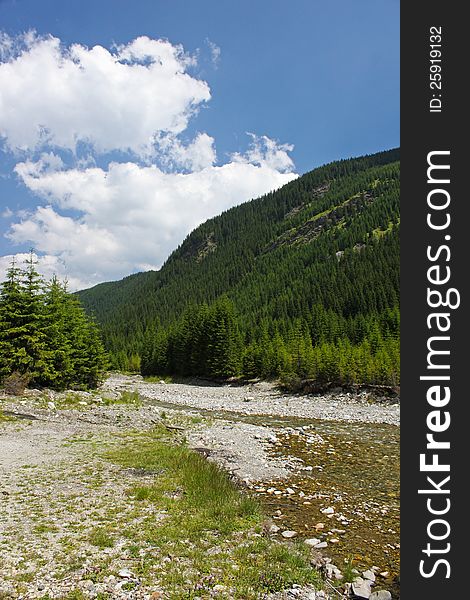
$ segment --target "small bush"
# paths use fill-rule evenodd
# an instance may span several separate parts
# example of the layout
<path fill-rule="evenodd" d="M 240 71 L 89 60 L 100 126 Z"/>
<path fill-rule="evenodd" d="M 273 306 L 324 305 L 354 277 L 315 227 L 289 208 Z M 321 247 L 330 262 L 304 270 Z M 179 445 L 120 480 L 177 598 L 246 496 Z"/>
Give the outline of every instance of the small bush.
<path fill-rule="evenodd" d="M 6 377 L 3 382 L 4 389 L 6 394 L 15 396 L 19 396 L 23 394 L 29 383 L 30 379 L 29 374 L 22 374 L 16 371 L 10 375 Z"/>

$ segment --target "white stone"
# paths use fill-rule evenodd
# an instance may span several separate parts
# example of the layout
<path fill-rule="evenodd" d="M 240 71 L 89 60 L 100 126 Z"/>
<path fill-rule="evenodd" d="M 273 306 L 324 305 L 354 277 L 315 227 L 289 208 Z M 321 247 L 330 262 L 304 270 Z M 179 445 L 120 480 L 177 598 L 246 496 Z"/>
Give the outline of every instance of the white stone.
<path fill-rule="evenodd" d="M 369 599 L 371 594 L 371 582 L 360 577 L 357 577 L 352 584 L 353 593 L 360 598 Z"/>
<path fill-rule="evenodd" d="M 281 535 L 285 538 L 289 539 L 295 537 L 297 534 L 298 533 L 292 530 L 284 530 Z"/>
<path fill-rule="evenodd" d="M 391 593 L 388 591 L 384 590 L 380 590 L 372 593 L 369 598 L 369 600 L 391 600 L 392 598 Z"/>
<path fill-rule="evenodd" d="M 375 578 L 375 574 L 370 568 L 362 573 L 364 579 L 369 580 L 373 582 L 375 582 L 376 576 Z"/>
<path fill-rule="evenodd" d="M 130 578 L 134 577 L 133 573 L 128 569 L 127 568 L 123 568 L 118 572 L 118 576 L 122 578 Z"/>
<path fill-rule="evenodd" d="M 321 542 L 321 540 L 317 538 L 309 538 L 304 540 L 304 543 L 309 546 L 314 547 Z"/>

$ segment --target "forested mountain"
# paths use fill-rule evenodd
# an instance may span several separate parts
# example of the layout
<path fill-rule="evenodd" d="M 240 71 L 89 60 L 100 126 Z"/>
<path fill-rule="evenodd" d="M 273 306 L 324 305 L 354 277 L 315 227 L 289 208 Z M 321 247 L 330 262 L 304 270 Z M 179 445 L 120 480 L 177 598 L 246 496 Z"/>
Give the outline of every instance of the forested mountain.
<path fill-rule="evenodd" d="M 199 226 L 168 259 L 160 271 L 137 274 L 116 282 L 102 284 L 79 293 L 80 300 L 102 326 L 104 340 L 117 368 L 139 368 L 141 362 L 144 373 L 175 373 L 219 376 L 240 375 L 269 377 L 289 374 L 320 379 L 396 383 L 399 376 L 399 152 L 395 149 L 365 157 L 338 161 L 312 171 L 274 192 L 231 209 Z M 225 358 L 218 360 L 223 349 Z"/>

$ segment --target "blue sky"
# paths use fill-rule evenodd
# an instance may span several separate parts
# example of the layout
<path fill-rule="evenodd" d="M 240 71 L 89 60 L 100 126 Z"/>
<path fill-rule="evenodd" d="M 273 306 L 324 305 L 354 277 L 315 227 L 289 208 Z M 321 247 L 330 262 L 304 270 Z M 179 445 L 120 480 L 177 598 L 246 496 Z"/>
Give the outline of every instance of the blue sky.
<path fill-rule="evenodd" d="M 399 3 L 395 0 L 300 0 L 289 3 L 276 0 L 134 1 L 112 0 L 69 2 L 50 0 L 2 0 L 0 5 L 3 57 L 0 66 L 0 119 L 0 254 L 5 257 L 35 247 L 45 273 L 65 274 L 76 288 L 148 268 L 157 268 L 197 223 L 233 205 L 279 186 L 297 175 L 335 159 L 379 151 L 399 145 Z M 71 45 L 78 44 L 82 50 L 74 54 Z M 38 127 L 45 129 L 46 135 L 38 135 Z M 104 52 L 90 52 L 97 45 Z"/>

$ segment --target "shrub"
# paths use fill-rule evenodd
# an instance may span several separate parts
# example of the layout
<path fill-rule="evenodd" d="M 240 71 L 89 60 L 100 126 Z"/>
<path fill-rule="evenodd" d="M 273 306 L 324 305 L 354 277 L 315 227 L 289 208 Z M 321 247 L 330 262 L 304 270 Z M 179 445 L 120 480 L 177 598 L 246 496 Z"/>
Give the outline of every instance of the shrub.
<path fill-rule="evenodd" d="M 15 370 L 12 374 L 4 378 L 3 383 L 4 389 L 6 394 L 10 395 L 19 396 L 23 394 L 29 383 L 30 379 L 29 374 L 22 374 Z"/>

